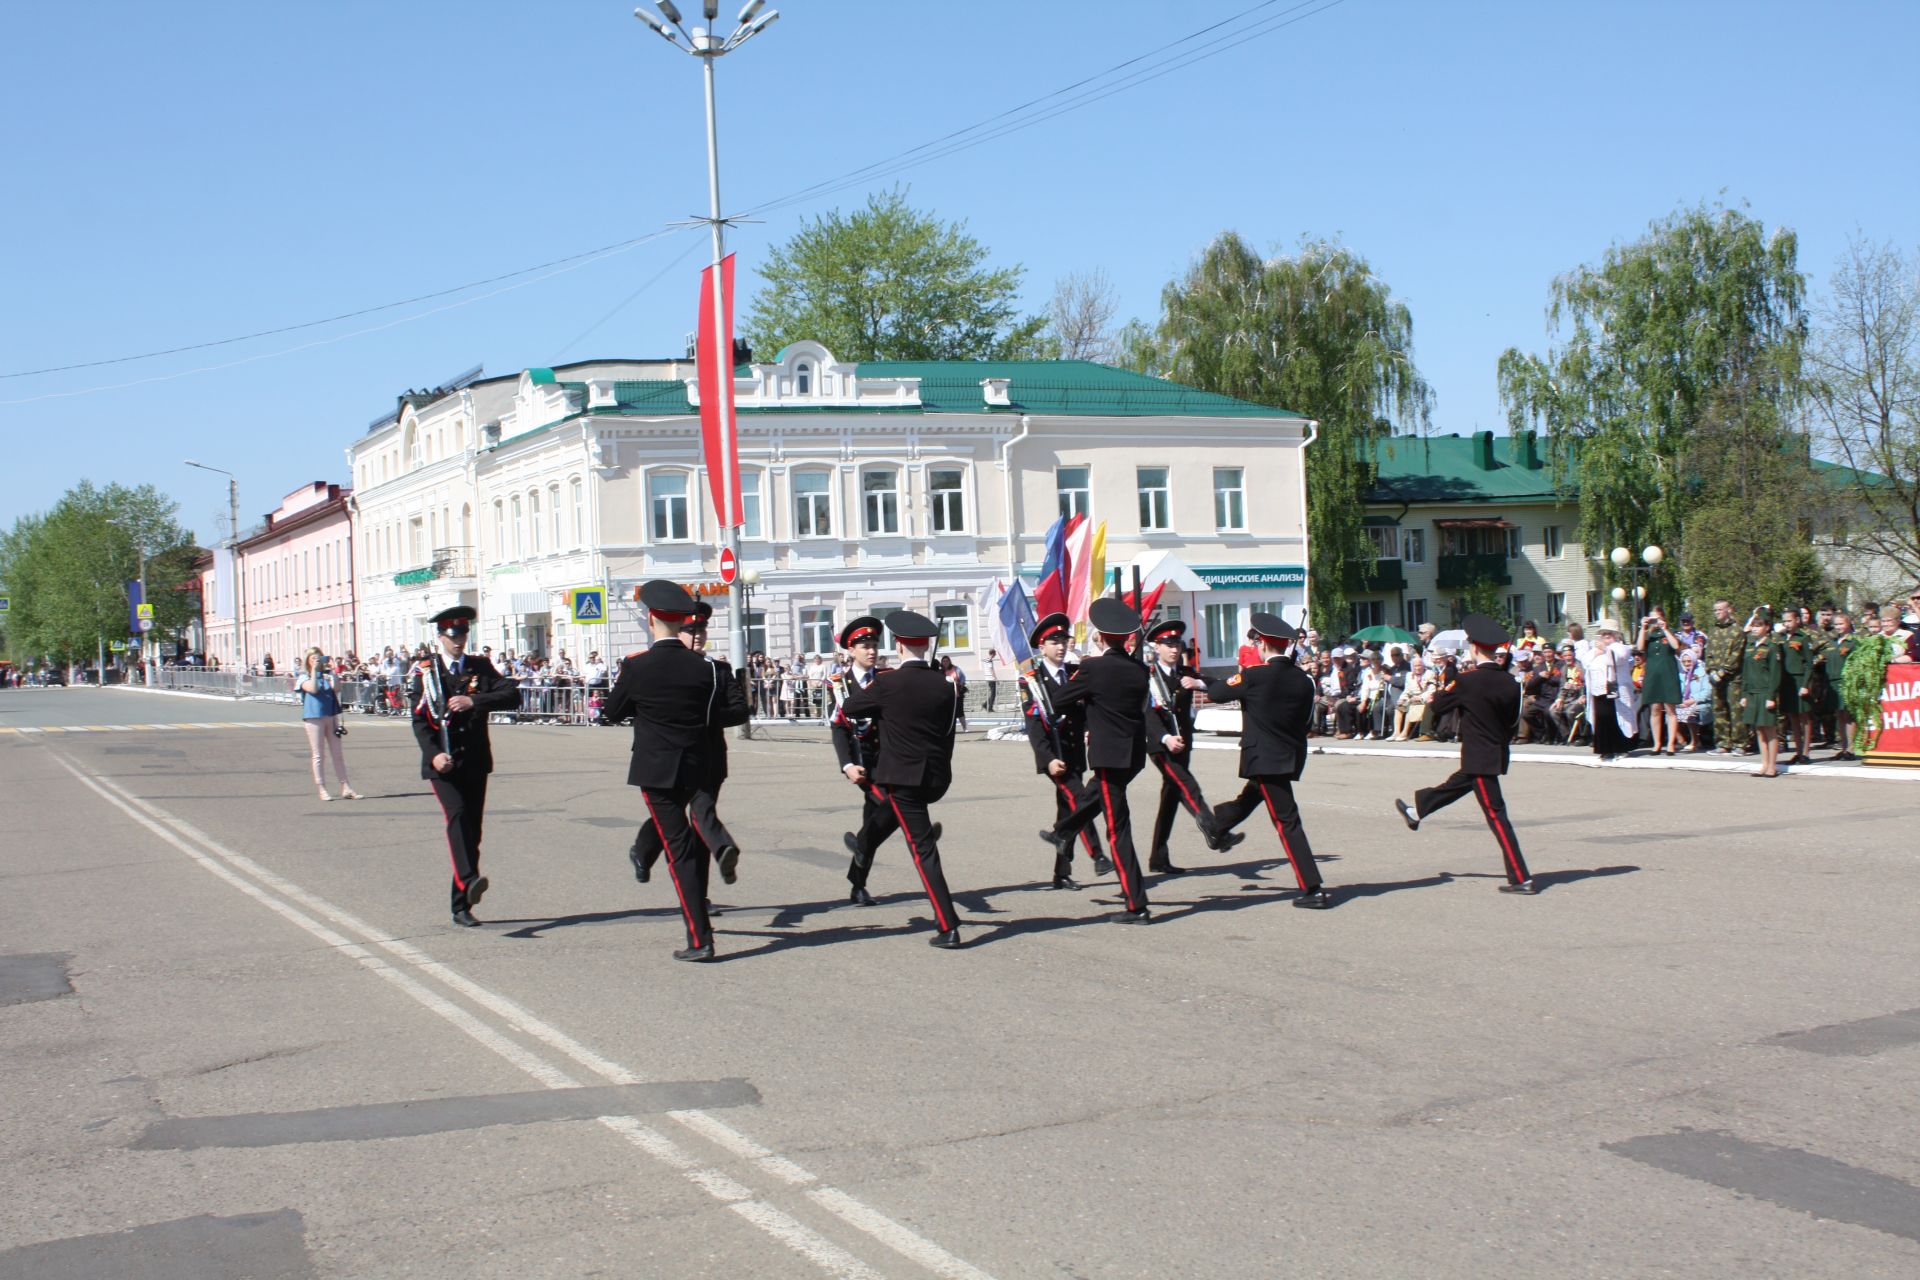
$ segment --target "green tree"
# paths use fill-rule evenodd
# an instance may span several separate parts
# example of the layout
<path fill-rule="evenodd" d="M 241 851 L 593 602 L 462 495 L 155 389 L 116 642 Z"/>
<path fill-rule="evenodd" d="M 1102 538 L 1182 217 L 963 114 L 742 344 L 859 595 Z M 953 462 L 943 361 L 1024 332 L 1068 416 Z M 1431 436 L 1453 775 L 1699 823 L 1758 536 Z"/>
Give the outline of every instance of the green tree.
<path fill-rule="evenodd" d="M 1698 426 L 1735 385 L 1747 410 L 1747 423 L 1773 422 L 1778 440 L 1798 398 L 1806 325 L 1801 309 L 1806 285 L 1797 267 L 1797 240 L 1790 230 L 1767 231 L 1758 221 L 1738 211 L 1702 205 L 1657 220 L 1641 240 L 1610 248 L 1599 267 L 1581 267 L 1555 281 L 1547 314 L 1553 337 L 1544 357 L 1509 348 L 1498 361 L 1499 388 L 1514 430 L 1543 427 L 1559 484 L 1580 495 L 1582 539 L 1590 546 L 1681 546 L 1690 512 L 1701 504 L 1725 505 L 1738 477 L 1699 469 L 1699 462 L 1725 452 L 1693 450 Z M 1675 577 L 1656 578 L 1656 592 L 1674 604 Z"/>
<path fill-rule="evenodd" d="M 763 283 L 741 328 L 755 351 L 770 354 L 799 339 L 817 340 L 843 360 L 964 360 L 1020 357 L 1031 353 L 1048 323 L 1047 317 L 1020 318 L 1016 304 L 1023 268 L 987 268 L 988 249 L 964 231 L 964 223 L 947 223 L 909 207 L 899 189 L 869 198 L 866 207 L 847 216 L 836 210 L 814 219 L 770 253 L 760 272 Z"/>
<path fill-rule="evenodd" d="M 1122 358 L 1129 366 L 1222 394 L 1307 414 L 1319 422 L 1319 440 L 1307 450 L 1310 612 L 1313 625 L 1334 635 L 1348 625 L 1344 583 L 1350 561 L 1372 567 L 1374 552 L 1362 525 L 1364 497 L 1374 481 L 1373 445 L 1394 430 L 1425 430 L 1433 395 L 1412 361 L 1412 315 L 1359 255 L 1338 244 L 1304 240 L 1295 254 L 1263 259 L 1233 231 L 1218 236 L 1187 273 L 1163 290 L 1163 314 L 1152 343 L 1131 326 L 1120 334 Z"/>

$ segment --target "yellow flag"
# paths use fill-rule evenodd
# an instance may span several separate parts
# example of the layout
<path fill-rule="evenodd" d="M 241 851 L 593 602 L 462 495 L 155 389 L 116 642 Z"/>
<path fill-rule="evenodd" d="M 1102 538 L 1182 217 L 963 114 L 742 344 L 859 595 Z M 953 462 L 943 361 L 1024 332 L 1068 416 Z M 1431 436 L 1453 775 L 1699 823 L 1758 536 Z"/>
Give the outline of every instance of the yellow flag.
<path fill-rule="evenodd" d="M 1091 540 L 1089 556 L 1090 567 L 1089 576 L 1089 594 L 1090 600 L 1105 594 L 1107 585 L 1106 578 L 1106 521 L 1101 521 L 1096 527 Z"/>

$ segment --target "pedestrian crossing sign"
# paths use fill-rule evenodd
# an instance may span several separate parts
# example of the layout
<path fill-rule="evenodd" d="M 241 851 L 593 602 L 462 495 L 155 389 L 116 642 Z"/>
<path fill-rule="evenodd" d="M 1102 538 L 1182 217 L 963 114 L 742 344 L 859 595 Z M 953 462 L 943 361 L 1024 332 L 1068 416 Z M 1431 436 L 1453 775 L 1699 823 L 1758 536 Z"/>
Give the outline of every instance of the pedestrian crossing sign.
<path fill-rule="evenodd" d="M 569 606 L 573 624 L 599 624 L 605 622 L 605 592 L 603 587 L 575 588 L 568 592 Z"/>
<path fill-rule="evenodd" d="M 10 598 L 8 595 L 0 594 L 0 614 L 4 614 L 10 612 Z"/>
<path fill-rule="evenodd" d="M 136 606 L 136 618 L 143 619 L 152 619 L 154 616 L 153 606 L 148 603 L 141 603 Z"/>

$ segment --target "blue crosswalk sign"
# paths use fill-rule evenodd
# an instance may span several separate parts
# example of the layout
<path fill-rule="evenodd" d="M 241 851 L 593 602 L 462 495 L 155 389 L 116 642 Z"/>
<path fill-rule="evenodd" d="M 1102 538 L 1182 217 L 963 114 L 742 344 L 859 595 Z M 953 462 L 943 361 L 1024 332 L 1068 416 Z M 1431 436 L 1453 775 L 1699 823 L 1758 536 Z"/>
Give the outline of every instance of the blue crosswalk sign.
<path fill-rule="evenodd" d="M 605 619 L 605 597 L 604 588 L 577 588 L 569 593 L 572 621 L 576 624 L 604 623 Z"/>

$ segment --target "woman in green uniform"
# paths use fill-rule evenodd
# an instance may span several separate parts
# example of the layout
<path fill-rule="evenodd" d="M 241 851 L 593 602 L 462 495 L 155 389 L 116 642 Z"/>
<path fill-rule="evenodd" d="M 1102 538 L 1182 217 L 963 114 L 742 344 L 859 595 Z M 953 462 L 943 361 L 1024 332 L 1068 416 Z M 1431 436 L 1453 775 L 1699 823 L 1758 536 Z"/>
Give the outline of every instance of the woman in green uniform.
<path fill-rule="evenodd" d="M 1833 618 L 1834 634 L 1825 651 L 1826 690 L 1827 708 L 1834 717 L 1835 739 L 1838 750 L 1833 759 L 1840 761 L 1854 761 L 1859 757 L 1852 751 L 1854 726 L 1846 706 L 1839 697 L 1844 669 L 1848 658 L 1858 642 L 1850 615 L 1844 611 L 1838 611 Z"/>
<path fill-rule="evenodd" d="M 1640 702 L 1649 708 L 1649 727 L 1653 754 L 1660 754 L 1664 748 L 1667 755 L 1677 755 L 1678 733 L 1677 705 L 1683 700 L 1679 677 L 1677 653 L 1683 645 L 1668 628 L 1662 608 L 1655 606 L 1641 622 L 1635 648 L 1644 664 Z"/>
<path fill-rule="evenodd" d="M 1752 727 L 1760 750 L 1762 766 L 1754 776 L 1777 777 L 1779 696 L 1784 676 L 1782 644 L 1773 634 L 1769 611 L 1762 606 L 1749 618 L 1740 671 L 1741 691 L 1740 702 L 1742 722 Z"/>

